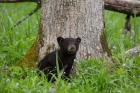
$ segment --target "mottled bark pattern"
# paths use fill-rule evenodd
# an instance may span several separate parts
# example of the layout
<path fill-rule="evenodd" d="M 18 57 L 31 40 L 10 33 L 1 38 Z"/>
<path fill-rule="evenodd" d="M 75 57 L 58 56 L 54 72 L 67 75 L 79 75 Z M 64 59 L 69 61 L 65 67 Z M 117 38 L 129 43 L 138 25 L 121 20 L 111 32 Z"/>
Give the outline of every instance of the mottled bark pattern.
<path fill-rule="evenodd" d="M 118 12 L 127 14 L 131 15 L 135 15 L 140 16 L 140 0 L 104 0 L 105 4 L 105 9 L 113 11 L 117 11 Z"/>
<path fill-rule="evenodd" d="M 81 37 L 82 40 L 77 57 L 80 58 L 98 57 L 102 57 L 104 52 L 101 46 L 100 37 L 103 30 L 104 25 L 103 24 L 103 0 L 42 0 L 42 7 L 41 26 L 41 34 L 40 38 L 39 55 L 39 60 L 42 59 L 43 56 L 59 47 L 58 46 L 56 39 L 58 36 L 69 37 Z M 43 44 L 42 46 L 42 42 L 43 40 Z"/>

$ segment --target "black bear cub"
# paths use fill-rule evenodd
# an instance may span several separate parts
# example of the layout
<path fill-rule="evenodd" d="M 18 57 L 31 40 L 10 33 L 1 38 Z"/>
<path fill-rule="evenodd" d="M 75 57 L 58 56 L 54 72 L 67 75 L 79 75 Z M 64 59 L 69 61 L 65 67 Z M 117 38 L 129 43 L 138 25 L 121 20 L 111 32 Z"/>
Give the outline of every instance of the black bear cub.
<path fill-rule="evenodd" d="M 63 75 L 65 78 L 69 78 L 69 75 L 73 65 L 74 61 L 75 57 L 76 59 L 76 54 L 79 48 L 79 45 L 81 41 L 81 38 L 77 37 L 79 38 L 68 38 L 58 37 L 57 40 L 58 44 L 60 48 L 61 49 L 55 50 L 57 51 L 52 52 L 44 57 L 39 63 L 38 66 L 39 70 L 43 71 L 45 75 L 46 74 L 48 77 L 48 81 L 50 81 L 52 79 L 53 82 L 55 80 L 53 79 L 52 78 L 53 74 L 55 74 L 55 76 L 57 72 L 56 68 L 57 64 L 58 61 L 59 70 L 63 70 L 62 69 L 64 70 Z"/>

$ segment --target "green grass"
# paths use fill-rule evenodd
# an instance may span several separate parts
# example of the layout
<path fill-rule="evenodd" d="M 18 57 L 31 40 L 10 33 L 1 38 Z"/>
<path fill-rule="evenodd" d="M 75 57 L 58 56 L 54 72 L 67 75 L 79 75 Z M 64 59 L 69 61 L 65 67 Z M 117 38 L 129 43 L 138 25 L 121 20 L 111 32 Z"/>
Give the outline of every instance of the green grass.
<path fill-rule="evenodd" d="M 23 16 L 28 14 L 31 10 L 35 8 L 35 4 L 30 4 L 26 3 L 24 4 L 0 4 L 0 33 L 1 31 L 0 40 L 1 44 L 0 45 L 0 64 L 3 64 L 3 61 L 6 64 L 12 64 L 16 62 L 20 57 L 26 53 L 26 49 L 27 51 L 31 46 L 33 41 L 35 40 L 38 29 L 38 25 L 40 17 L 39 19 L 39 13 L 34 14 L 32 17 L 27 20 L 17 27 L 13 29 L 11 29 L 19 19 L 23 17 Z"/>
<path fill-rule="evenodd" d="M 38 77 L 37 72 L 36 74 L 36 69 L 32 69 L 22 68 L 14 65 L 26 52 L 31 46 L 36 37 L 38 29 L 40 17 L 39 12 L 38 12 L 31 17 L 20 25 L 14 29 L 10 28 L 24 15 L 28 14 L 31 10 L 35 8 L 35 4 L 24 3 L 22 4 L 0 4 L 0 43 L 0 93 L 54 93 L 56 90 L 56 93 L 139 93 L 140 89 L 140 57 L 132 57 L 124 58 L 124 52 L 128 49 L 140 43 L 140 18 L 132 18 L 131 25 L 132 23 L 132 29 L 133 33 L 132 36 L 122 34 L 122 27 L 123 29 L 125 15 L 108 11 L 105 11 L 105 30 L 107 37 L 108 42 L 113 54 L 113 58 L 116 60 L 117 64 L 114 68 L 116 70 L 109 74 L 108 72 L 105 61 L 92 59 L 93 60 L 86 60 L 80 61 L 77 65 L 77 72 L 73 77 L 70 83 L 63 81 L 59 77 L 55 84 L 49 82 L 43 77 Z"/>

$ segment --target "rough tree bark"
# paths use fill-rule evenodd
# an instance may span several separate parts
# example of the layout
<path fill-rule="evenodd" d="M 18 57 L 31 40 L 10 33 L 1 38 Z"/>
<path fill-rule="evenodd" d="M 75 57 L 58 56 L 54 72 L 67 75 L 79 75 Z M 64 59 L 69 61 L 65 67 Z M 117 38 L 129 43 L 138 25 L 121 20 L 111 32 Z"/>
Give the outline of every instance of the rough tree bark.
<path fill-rule="evenodd" d="M 105 4 L 105 9 L 113 11 L 115 11 L 126 14 L 140 16 L 140 0 L 104 0 Z"/>
<path fill-rule="evenodd" d="M 103 8 L 104 10 L 103 1 L 101 0 L 43 0 L 42 3 L 42 12 L 40 29 L 39 44 L 39 60 L 41 60 L 44 56 L 45 55 L 54 50 L 58 47 L 56 39 L 58 36 L 69 37 L 81 37 L 82 41 L 80 46 L 79 51 L 77 55 L 78 58 L 86 59 L 92 57 L 99 58 L 103 57 L 106 51 L 108 47 L 107 48 L 106 40 L 103 40 L 106 42 L 100 42 L 104 39 L 103 30 L 104 26 L 103 19 Z"/>

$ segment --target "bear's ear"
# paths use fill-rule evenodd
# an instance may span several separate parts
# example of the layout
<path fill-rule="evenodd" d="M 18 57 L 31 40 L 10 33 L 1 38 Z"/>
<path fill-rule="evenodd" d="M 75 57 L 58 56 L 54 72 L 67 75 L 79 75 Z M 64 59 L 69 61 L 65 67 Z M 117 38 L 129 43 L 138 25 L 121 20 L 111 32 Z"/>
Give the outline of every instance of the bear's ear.
<path fill-rule="evenodd" d="M 75 39 L 78 41 L 76 42 L 80 43 L 81 42 L 81 38 L 79 37 Z"/>
<path fill-rule="evenodd" d="M 65 38 L 61 37 L 57 37 L 57 42 L 60 44 L 63 40 Z"/>

